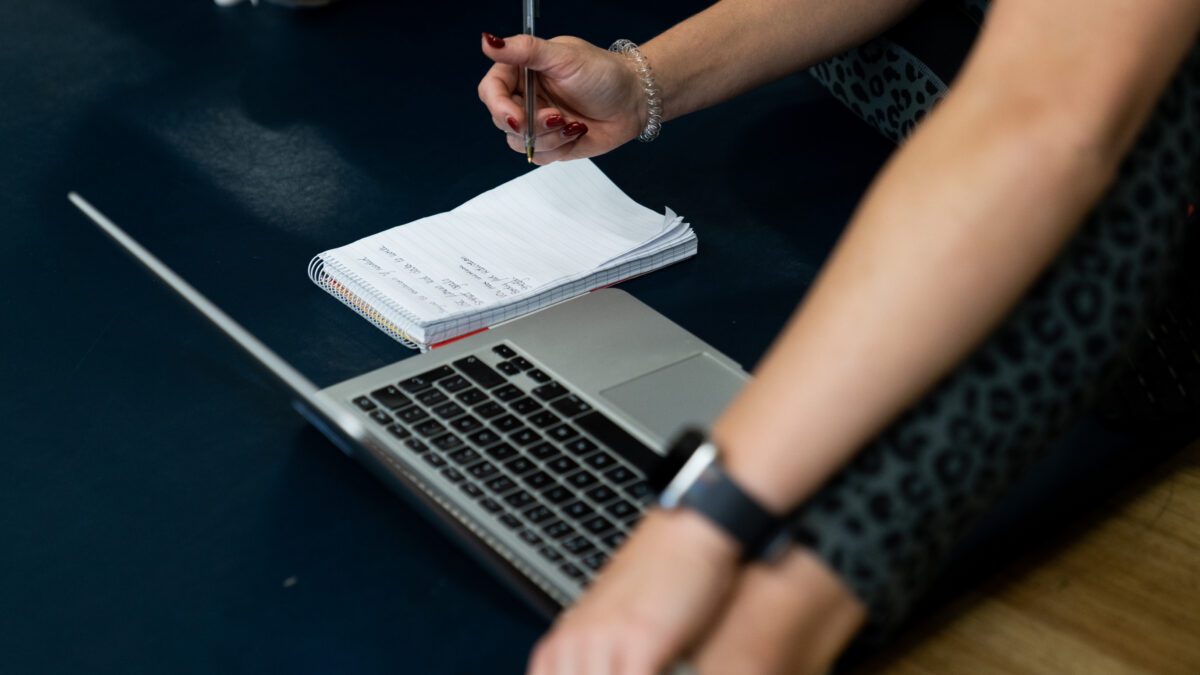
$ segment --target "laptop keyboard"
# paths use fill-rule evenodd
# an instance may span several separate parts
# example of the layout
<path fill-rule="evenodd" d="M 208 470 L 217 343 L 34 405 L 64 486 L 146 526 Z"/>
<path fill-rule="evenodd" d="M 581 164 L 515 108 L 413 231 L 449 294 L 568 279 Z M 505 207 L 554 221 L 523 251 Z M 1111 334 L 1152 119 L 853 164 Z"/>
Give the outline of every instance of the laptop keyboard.
<path fill-rule="evenodd" d="M 640 442 L 505 343 L 491 349 L 501 360 L 494 367 L 474 355 L 354 398 L 352 403 L 429 465 L 518 536 L 526 544 L 569 577 L 585 584 L 599 571 L 639 519 L 652 492 L 643 471 L 625 458 L 652 452 Z"/>

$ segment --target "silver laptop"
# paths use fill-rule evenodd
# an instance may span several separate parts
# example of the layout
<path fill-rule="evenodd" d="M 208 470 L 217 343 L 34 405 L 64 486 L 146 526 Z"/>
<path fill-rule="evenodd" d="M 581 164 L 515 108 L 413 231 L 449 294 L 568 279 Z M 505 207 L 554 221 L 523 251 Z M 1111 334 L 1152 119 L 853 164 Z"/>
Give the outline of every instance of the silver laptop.
<path fill-rule="evenodd" d="M 688 425 L 707 427 L 749 376 L 734 362 L 620 289 L 597 291 L 418 356 L 414 356 L 320 390 L 74 192 L 69 199 L 125 249 L 253 357 L 286 387 L 300 413 L 344 451 L 358 460 L 402 494 L 413 498 L 535 606 L 551 615 L 572 602 L 601 569 L 661 487 L 664 451 L 673 434 Z"/>

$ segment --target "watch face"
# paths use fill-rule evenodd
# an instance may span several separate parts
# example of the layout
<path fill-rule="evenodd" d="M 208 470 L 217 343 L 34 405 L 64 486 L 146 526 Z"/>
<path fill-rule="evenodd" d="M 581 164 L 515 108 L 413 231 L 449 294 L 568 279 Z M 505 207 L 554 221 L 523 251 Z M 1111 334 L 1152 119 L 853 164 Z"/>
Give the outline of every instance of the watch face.
<path fill-rule="evenodd" d="M 703 443 L 704 435 L 698 430 L 690 429 L 683 432 L 675 441 L 668 450 L 665 458 L 648 477 L 648 483 L 656 493 L 661 493 L 676 475 L 699 446 Z"/>

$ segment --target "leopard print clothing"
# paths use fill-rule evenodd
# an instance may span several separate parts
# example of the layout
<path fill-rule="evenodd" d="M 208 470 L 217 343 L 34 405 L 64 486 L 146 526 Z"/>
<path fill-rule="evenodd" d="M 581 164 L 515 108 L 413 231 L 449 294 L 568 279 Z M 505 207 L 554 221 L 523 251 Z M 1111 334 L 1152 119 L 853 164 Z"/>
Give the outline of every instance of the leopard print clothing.
<path fill-rule="evenodd" d="M 1095 398 L 1162 292 L 1183 240 L 1188 204 L 1196 202 L 1200 173 L 1200 46 L 1191 51 L 1119 170 L 1116 181 L 1060 255 L 997 330 L 978 350 L 868 446 L 793 517 L 795 539 L 815 551 L 869 607 L 870 624 L 862 639 L 869 642 L 882 638 L 903 618 L 934 577 L 953 546 Z M 910 55 L 887 42 L 863 46 L 813 70 L 835 95 L 889 138 L 900 141 L 945 92 L 932 76 L 908 64 Z"/>

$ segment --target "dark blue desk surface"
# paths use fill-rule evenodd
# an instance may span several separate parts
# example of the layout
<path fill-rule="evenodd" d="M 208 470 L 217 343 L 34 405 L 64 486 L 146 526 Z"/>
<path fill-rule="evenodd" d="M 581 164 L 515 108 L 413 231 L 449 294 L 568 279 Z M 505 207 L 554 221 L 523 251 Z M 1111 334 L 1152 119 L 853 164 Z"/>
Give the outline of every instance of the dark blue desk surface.
<path fill-rule="evenodd" d="M 434 3 L 425 9 L 379 0 L 346 0 L 326 11 L 295 13 L 268 7 L 222 10 L 208 3 L 137 0 L 0 1 L 0 264 L 8 281 L 0 297 L 0 383 L 5 388 L 0 409 L 0 668 L 6 672 L 516 672 L 545 623 L 410 509 L 301 421 L 254 368 L 98 233 L 64 198 L 69 189 L 82 193 L 322 386 L 410 354 L 310 284 L 303 271 L 311 255 L 375 231 L 450 207 L 527 169 L 521 157 L 505 148 L 474 92 L 488 62 L 478 53 L 479 32 L 516 33 L 517 3 Z M 699 258 L 625 285 L 629 291 L 751 367 L 794 305 L 874 169 L 890 150 L 803 76 L 779 83 L 728 106 L 668 125 L 657 144 L 623 148 L 598 164 L 638 201 L 688 215 L 702 242 Z M 604 45 L 618 37 L 645 39 L 705 3 L 578 2 L 545 3 L 545 33 L 574 32 Z"/>

